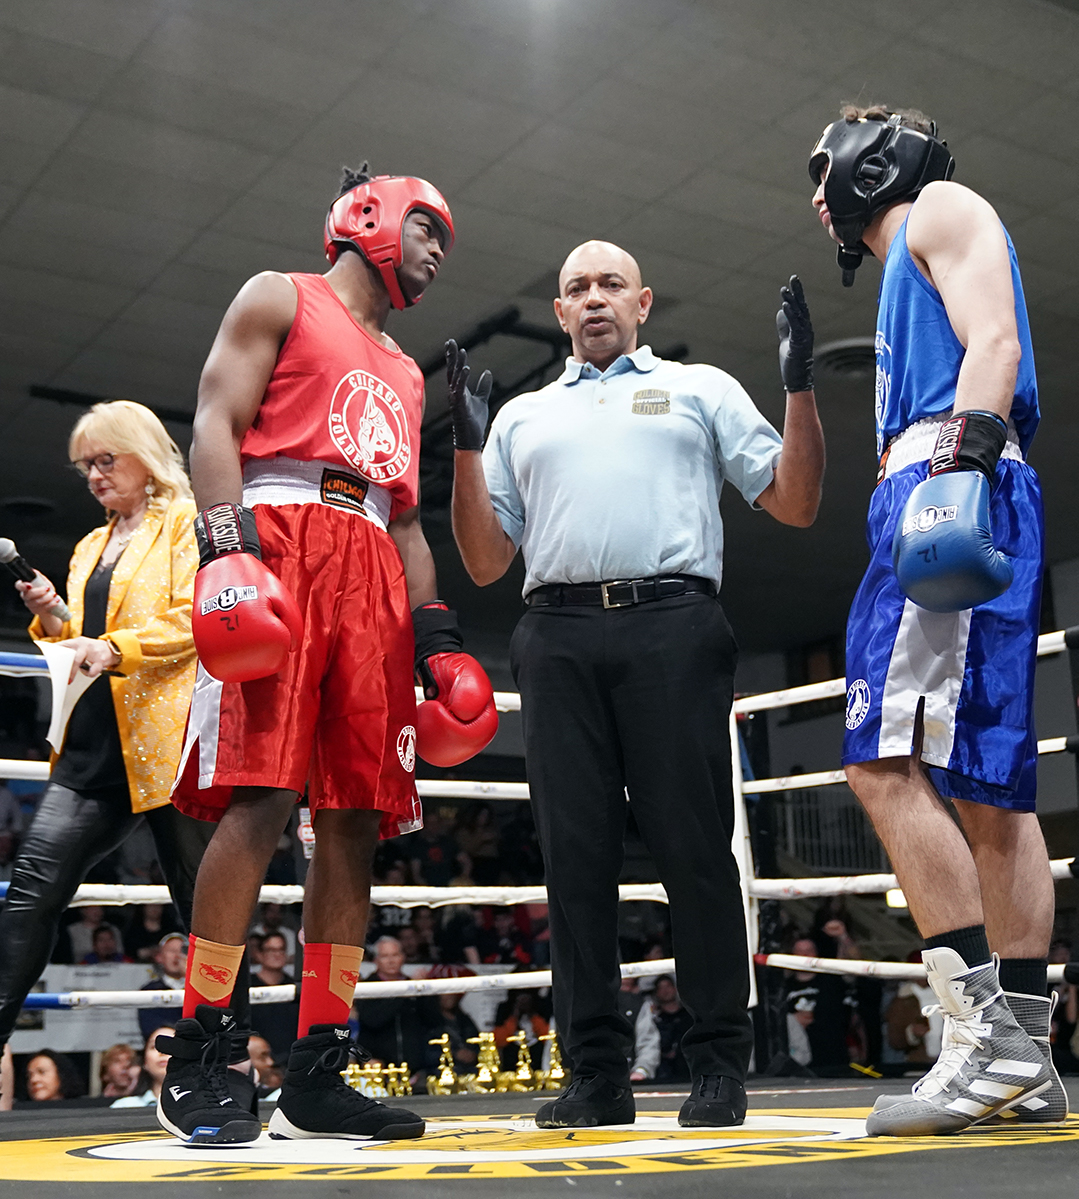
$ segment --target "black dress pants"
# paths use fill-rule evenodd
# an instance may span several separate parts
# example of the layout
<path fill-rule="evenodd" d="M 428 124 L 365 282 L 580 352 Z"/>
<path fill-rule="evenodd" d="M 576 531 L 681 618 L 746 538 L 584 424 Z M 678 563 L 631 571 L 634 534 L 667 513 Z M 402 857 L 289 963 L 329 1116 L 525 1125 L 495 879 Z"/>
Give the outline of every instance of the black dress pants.
<path fill-rule="evenodd" d="M 217 825 L 182 815 L 171 803 L 142 814 L 132 813 L 127 786 L 81 793 L 55 783 L 48 786 L 15 861 L 6 898 L 0 910 L 0 1047 L 8 1040 L 24 1000 L 46 966 L 56 943 L 61 917 L 90 869 L 125 841 L 141 820 L 147 820 L 165 878 L 185 931 L 190 925 L 195 882 L 202 855 Z M 234 1002 L 239 1027 L 249 1023 L 247 958 L 245 953 Z"/>
<path fill-rule="evenodd" d="M 731 846 L 734 814 L 729 722 L 737 647 L 717 598 L 692 594 L 621 609 L 582 606 L 530 607 L 517 626 L 511 644 L 511 665 L 521 694 L 527 769 L 534 815 L 544 857 L 549 906 L 555 1020 L 574 1073 L 629 1085 L 623 1040 L 632 1033 L 618 1009 L 617 892 L 627 811 L 625 792 L 668 895 L 680 994 L 694 1022 L 681 1043 L 693 1077 L 714 1073 L 744 1080 L 752 1046 L 747 945 L 738 870 Z"/>

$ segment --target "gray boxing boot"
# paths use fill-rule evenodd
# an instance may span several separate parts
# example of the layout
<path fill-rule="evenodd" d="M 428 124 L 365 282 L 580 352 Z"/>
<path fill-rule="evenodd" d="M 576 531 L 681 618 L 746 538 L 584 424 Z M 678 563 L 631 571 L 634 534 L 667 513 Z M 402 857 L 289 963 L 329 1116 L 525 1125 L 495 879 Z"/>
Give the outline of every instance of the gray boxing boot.
<path fill-rule="evenodd" d="M 1011 1127 L 1033 1124 L 1044 1126 L 1061 1123 L 1068 1117 L 1069 1107 L 1067 1094 L 1053 1063 L 1051 1045 L 1051 1020 L 1059 995 L 1055 992 L 1049 997 L 1018 993 L 1004 992 L 1005 999 L 1018 1024 L 1040 1048 L 1051 1075 L 1051 1085 L 1047 1090 L 1000 1111 L 982 1122 L 984 1126 Z"/>
<path fill-rule="evenodd" d="M 1040 1048 L 1018 1024 L 999 985 L 996 961 L 970 969 L 955 950 L 944 947 L 923 951 L 929 984 L 937 997 L 944 1022 L 941 1054 L 933 1068 L 915 1084 L 908 1098 L 880 1097 L 866 1122 L 867 1136 L 929 1136 L 960 1132 L 1000 1111 L 1028 1101 L 1053 1088 L 1054 1076 Z"/>

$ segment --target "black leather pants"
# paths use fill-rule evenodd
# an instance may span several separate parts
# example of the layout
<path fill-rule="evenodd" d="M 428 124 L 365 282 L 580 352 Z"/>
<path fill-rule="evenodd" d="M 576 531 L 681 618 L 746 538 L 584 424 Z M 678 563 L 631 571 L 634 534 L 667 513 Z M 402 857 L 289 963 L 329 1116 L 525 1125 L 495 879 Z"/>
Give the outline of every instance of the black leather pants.
<path fill-rule="evenodd" d="M 0 1046 L 7 1042 L 25 998 L 47 964 L 57 941 L 60 919 L 89 870 L 126 840 L 142 819 L 148 822 L 158 858 L 183 927 L 189 930 L 195 882 L 201 858 L 216 826 L 184 815 L 168 804 L 139 815 L 132 813 L 126 787 L 83 794 L 57 784 L 49 784 L 15 861 L 6 899 L 0 911 Z M 247 957 L 245 953 L 233 1001 L 238 1026 L 249 1026 Z"/>

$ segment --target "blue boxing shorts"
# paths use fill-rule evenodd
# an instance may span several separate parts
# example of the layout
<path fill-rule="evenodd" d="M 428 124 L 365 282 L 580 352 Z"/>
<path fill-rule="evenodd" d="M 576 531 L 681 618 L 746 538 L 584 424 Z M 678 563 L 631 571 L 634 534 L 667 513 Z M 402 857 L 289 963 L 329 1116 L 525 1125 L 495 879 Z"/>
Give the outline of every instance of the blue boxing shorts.
<path fill-rule="evenodd" d="M 936 614 L 918 607 L 901 593 L 892 564 L 892 544 L 896 525 L 911 490 L 927 476 L 927 461 L 913 462 L 887 475 L 872 495 L 866 527 L 872 559 L 851 606 L 846 639 L 847 702 L 842 764 L 912 755 L 917 708 L 924 699 L 922 759 L 939 794 L 1019 811 L 1035 810 L 1037 749 L 1032 710 L 1044 553 L 1042 496 L 1036 472 L 1016 456 L 999 461 L 991 501 L 991 520 L 995 544 L 1013 561 L 1014 579 L 1008 590 L 994 601 L 958 613 Z"/>

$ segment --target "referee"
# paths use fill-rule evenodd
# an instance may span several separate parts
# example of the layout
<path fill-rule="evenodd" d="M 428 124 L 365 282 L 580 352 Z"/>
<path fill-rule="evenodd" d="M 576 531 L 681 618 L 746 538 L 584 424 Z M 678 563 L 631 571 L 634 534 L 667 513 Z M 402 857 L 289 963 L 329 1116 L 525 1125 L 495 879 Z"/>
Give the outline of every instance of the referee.
<path fill-rule="evenodd" d="M 465 353 L 450 341 L 447 351 L 455 442 L 454 531 L 467 570 L 481 587 L 501 577 L 520 547 L 526 567 L 525 612 L 511 639 L 511 665 L 520 691 L 532 805 L 544 856 L 549 901 L 555 1018 L 574 1074 L 570 1088 L 535 1113 L 540 1128 L 627 1124 L 636 1118 L 623 1042 L 631 1032 L 618 1008 L 617 893 L 626 820 L 626 795 L 669 897 L 680 992 L 694 1022 L 682 1041 L 694 1086 L 678 1117 L 683 1126 L 741 1125 L 746 1111 L 744 1080 L 751 1049 L 748 958 L 738 871 L 732 850 L 733 806 L 729 725 L 737 647 L 716 595 L 721 580 L 722 542 L 719 496 L 725 480 L 782 523 L 806 527 L 816 518 L 824 464 L 823 438 L 812 388 L 812 329 L 799 282 L 792 278 L 779 314 L 780 362 L 788 397 L 782 440 L 734 379 L 715 367 L 664 361 L 637 341 L 653 300 L 634 259 L 614 244 L 592 240 L 572 251 L 561 270 L 555 312 L 574 350 L 558 380 L 537 392 L 518 396 L 499 410 L 483 449 L 491 384 L 489 372 L 470 390 Z"/>

